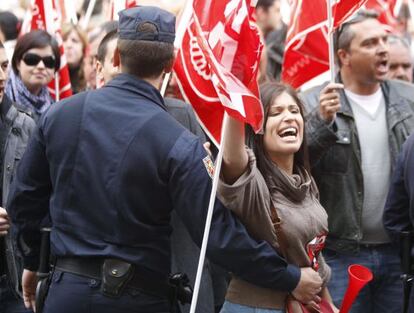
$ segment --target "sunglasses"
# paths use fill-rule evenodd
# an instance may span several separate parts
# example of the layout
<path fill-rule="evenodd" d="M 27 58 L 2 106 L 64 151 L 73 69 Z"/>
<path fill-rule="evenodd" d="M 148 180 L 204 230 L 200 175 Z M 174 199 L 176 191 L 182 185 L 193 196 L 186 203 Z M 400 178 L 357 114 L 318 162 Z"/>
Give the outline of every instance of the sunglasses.
<path fill-rule="evenodd" d="M 50 56 L 42 57 L 36 54 L 32 53 L 28 53 L 24 55 L 22 59 L 26 65 L 30 66 L 34 66 L 38 65 L 41 60 L 48 69 L 54 69 L 56 64 L 55 58 L 52 56 Z"/>

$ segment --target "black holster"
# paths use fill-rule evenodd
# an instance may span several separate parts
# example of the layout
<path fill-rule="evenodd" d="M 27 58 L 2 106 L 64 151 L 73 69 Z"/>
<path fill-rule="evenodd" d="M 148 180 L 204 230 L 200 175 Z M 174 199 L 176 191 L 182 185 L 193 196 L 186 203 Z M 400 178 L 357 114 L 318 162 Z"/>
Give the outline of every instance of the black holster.
<path fill-rule="evenodd" d="M 176 302 L 178 301 L 183 305 L 189 303 L 191 303 L 193 292 L 190 282 L 186 274 L 184 273 L 176 273 L 171 275 L 169 280 L 171 285 L 175 287 L 175 296 L 172 300 Z"/>
<path fill-rule="evenodd" d="M 130 281 L 134 274 L 134 267 L 132 264 L 119 259 L 106 259 L 103 263 L 102 270 L 102 278 L 101 291 L 104 295 L 115 298 L 119 297 L 127 284 Z"/>
<path fill-rule="evenodd" d="M 48 292 L 50 284 L 51 276 L 50 269 L 50 228 L 41 228 L 41 240 L 40 259 L 40 263 L 39 268 L 37 274 L 38 280 L 35 297 L 36 297 L 35 304 L 36 302 L 36 313 L 42 313 L 44 305 Z"/>

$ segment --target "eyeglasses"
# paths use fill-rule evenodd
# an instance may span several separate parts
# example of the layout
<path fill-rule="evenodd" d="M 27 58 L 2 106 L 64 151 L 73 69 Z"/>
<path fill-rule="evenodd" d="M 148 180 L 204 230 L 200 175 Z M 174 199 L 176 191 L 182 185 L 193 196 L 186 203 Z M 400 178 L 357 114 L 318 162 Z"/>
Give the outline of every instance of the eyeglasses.
<path fill-rule="evenodd" d="M 52 56 L 50 56 L 42 57 L 36 54 L 32 53 L 26 53 L 23 57 L 22 59 L 26 65 L 30 66 L 34 66 L 38 65 L 40 61 L 44 61 L 43 62 L 45 66 L 46 67 L 50 69 L 54 69 L 56 64 L 56 61 L 54 57 Z"/>

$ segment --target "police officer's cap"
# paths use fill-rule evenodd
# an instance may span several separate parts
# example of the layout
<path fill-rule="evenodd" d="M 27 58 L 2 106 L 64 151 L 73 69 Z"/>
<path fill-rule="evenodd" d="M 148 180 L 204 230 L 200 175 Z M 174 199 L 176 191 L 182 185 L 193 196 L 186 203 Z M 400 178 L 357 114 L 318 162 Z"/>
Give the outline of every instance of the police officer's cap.
<path fill-rule="evenodd" d="M 172 14 L 160 8 L 151 6 L 138 6 L 129 9 L 123 10 L 118 13 L 119 17 L 119 38 L 122 39 L 132 40 L 153 41 L 172 43 L 174 42 L 175 34 L 175 16 Z M 154 25 L 157 30 L 155 33 L 142 31 L 140 26 L 145 23 L 150 23 Z"/>

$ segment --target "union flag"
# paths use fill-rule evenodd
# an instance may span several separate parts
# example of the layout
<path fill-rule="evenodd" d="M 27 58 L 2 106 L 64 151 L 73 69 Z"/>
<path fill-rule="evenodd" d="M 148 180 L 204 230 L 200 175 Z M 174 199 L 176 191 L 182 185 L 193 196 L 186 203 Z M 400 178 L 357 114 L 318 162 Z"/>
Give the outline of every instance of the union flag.
<path fill-rule="evenodd" d="M 388 30 L 392 32 L 396 31 L 398 24 L 397 18 L 396 18 L 394 10 L 399 1 L 397 0 L 367 0 L 366 5 L 365 3 L 366 8 L 376 10 L 379 15 L 378 20 L 382 23 L 388 26 Z"/>
<path fill-rule="evenodd" d="M 244 0 L 213 1 L 205 0 L 195 0 L 192 6 L 191 15 L 178 51 L 174 68 L 179 86 L 184 97 L 193 107 L 202 126 L 216 145 L 220 140 L 222 122 L 225 111 L 231 116 L 249 124 L 257 131 L 261 129 L 263 117 L 262 107 L 259 98 L 257 82 L 258 64 L 263 46 L 259 36 L 257 27 L 252 17 L 256 1 Z"/>
<path fill-rule="evenodd" d="M 282 80 L 295 88 L 298 88 L 311 79 L 329 70 L 329 54 L 328 37 L 329 31 L 327 17 L 327 0 L 313 0 L 311 1 L 291 0 L 291 17 L 288 29 L 282 73 Z M 367 0 L 340 0 L 333 3 L 333 27 L 336 28 L 364 4 Z"/>

